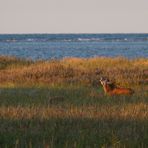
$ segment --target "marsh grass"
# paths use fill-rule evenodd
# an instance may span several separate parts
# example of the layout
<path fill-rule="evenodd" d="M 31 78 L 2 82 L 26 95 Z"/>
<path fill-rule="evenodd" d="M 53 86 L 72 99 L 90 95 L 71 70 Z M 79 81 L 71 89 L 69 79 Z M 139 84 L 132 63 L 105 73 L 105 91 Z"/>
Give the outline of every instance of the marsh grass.
<path fill-rule="evenodd" d="M 140 85 L 142 82 L 147 84 L 148 80 L 148 60 L 146 59 L 129 60 L 124 58 L 103 58 L 105 57 L 97 58 L 84 59 L 74 58 L 69 58 L 61 60 L 41 61 L 33 62 L 12 58 L 8 58 L 8 61 L 6 57 L 4 58 L 0 58 L 4 66 L 0 71 L 0 85 L 2 86 L 6 85 L 6 87 L 19 86 L 25 86 L 46 85 L 64 85 L 62 84 L 73 85 L 95 86 L 99 85 L 100 76 L 106 76 L 119 85 L 128 86 L 133 86 Z M 14 65 L 10 66 L 7 65 Z"/>
<path fill-rule="evenodd" d="M 0 70 L 0 147 L 55 147 L 59 148 L 80 147 L 130 147 L 141 147 L 146 148 L 148 145 L 148 85 L 147 81 L 148 75 L 147 71 L 148 63 L 148 59 L 140 59 L 128 60 L 124 58 L 93 58 L 89 59 L 69 58 L 60 60 L 44 61 L 38 61 L 34 62 L 15 58 L 9 57 L 2 57 L 0 60 L 3 63 Z M 99 83 L 100 76 L 107 76 L 118 85 L 122 85 L 124 87 L 131 87 L 135 90 L 135 94 L 132 96 L 112 96 L 112 97 L 104 95 L 102 87 Z"/>
<path fill-rule="evenodd" d="M 7 56 L 0 56 L 0 70 L 8 68 L 11 68 L 16 67 L 14 68 L 23 66 L 27 65 L 26 66 L 33 64 L 33 61 L 28 59 L 28 60 L 20 58 L 18 58 Z"/>

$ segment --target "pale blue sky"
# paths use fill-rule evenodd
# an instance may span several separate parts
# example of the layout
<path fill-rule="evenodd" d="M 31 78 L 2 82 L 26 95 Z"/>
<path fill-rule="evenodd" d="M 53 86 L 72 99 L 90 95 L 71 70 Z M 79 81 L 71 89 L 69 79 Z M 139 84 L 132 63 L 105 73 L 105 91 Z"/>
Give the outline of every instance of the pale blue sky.
<path fill-rule="evenodd" d="M 0 0 L 0 33 L 148 33 L 148 0 Z"/>

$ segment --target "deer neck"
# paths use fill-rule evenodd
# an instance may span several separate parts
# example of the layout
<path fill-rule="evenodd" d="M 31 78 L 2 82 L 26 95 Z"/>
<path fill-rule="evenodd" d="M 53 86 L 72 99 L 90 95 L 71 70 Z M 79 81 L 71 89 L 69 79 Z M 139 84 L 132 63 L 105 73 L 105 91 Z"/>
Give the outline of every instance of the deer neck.
<path fill-rule="evenodd" d="M 113 90 L 113 88 L 111 88 L 108 84 L 104 84 L 106 85 L 103 85 L 103 88 L 105 92 L 105 94 Z"/>

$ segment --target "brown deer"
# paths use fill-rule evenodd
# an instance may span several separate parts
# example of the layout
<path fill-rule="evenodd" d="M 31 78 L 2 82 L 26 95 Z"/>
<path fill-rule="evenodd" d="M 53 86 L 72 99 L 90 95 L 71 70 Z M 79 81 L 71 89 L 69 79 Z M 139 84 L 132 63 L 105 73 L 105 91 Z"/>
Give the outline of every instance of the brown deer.
<path fill-rule="evenodd" d="M 101 77 L 100 81 L 103 87 L 105 94 L 112 95 L 110 96 L 115 95 L 131 95 L 135 92 L 131 89 L 129 88 L 122 88 L 118 87 L 113 83 L 109 81 L 109 79 Z"/>

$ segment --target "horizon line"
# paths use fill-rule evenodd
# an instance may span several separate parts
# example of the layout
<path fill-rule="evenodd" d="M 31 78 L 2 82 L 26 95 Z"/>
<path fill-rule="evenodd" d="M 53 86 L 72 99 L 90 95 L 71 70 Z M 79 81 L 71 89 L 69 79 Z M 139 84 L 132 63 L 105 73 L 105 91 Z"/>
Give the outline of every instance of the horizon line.
<path fill-rule="evenodd" d="M 124 33 L 120 32 L 116 33 L 118 32 L 111 32 L 113 33 L 108 32 L 108 33 L 107 32 L 101 33 L 97 33 L 91 32 L 93 33 L 89 33 L 83 32 L 85 33 L 81 32 L 83 33 L 72 33 L 74 32 L 66 33 L 62 32 L 64 33 L 61 32 L 57 33 L 49 33 L 51 32 L 47 33 L 43 33 L 45 32 L 41 33 L 42 32 L 37 33 L 36 32 L 34 33 L 30 33 L 32 32 L 28 33 L 27 33 L 21 32 L 23 33 L 0 33 L 0 35 L 11 35 L 15 34 L 16 35 L 24 35 L 22 34 L 26 35 L 24 34 L 30 34 L 31 35 L 32 34 L 148 34 L 148 32 L 143 33 L 145 32 L 122 32 Z"/>

